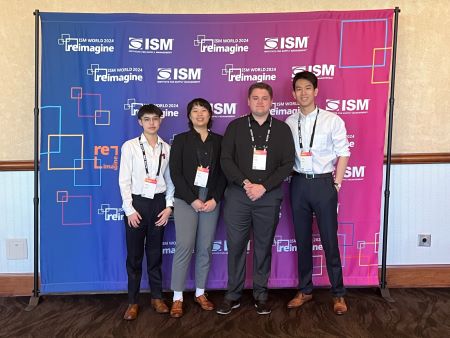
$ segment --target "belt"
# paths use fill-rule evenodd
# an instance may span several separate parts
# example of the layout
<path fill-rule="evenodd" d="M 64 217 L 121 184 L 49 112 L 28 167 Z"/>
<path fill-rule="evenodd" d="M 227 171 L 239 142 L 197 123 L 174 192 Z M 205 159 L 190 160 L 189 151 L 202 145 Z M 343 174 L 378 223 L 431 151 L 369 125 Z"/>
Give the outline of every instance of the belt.
<path fill-rule="evenodd" d="M 132 194 L 132 198 L 135 200 L 144 200 L 146 201 L 150 199 L 145 197 L 144 197 L 140 195 Z M 165 193 L 155 193 L 153 199 L 158 198 L 165 197 Z"/>
<path fill-rule="evenodd" d="M 313 173 L 301 173 L 294 171 L 292 175 L 295 176 L 299 176 L 308 179 L 329 178 L 332 177 L 332 173 L 315 174 Z"/>

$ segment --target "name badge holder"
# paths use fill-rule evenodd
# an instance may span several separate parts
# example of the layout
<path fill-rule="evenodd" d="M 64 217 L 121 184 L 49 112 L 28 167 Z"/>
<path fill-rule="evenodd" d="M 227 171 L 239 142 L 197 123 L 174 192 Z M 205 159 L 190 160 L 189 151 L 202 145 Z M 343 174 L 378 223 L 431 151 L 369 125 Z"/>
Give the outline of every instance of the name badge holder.
<path fill-rule="evenodd" d="M 300 168 L 302 172 L 308 173 L 312 173 L 313 171 L 312 152 L 300 151 Z"/>
<path fill-rule="evenodd" d="M 266 170 L 267 152 L 267 150 L 265 149 L 259 150 L 255 148 L 254 147 L 253 154 L 252 169 L 255 170 Z"/>
<path fill-rule="evenodd" d="M 248 124 L 250 132 L 251 139 L 253 147 L 253 151 L 252 168 L 254 170 L 266 170 L 267 156 L 268 152 L 267 147 L 268 149 L 268 143 L 270 138 L 270 134 L 273 120 L 270 116 L 270 121 L 265 140 L 265 145 L 264 143 L 263 149 L 257 149 L 255 142 L 254 134 L 251 126 L 250 115 L 248 117 Z"/>
<path fill-rule="evenodd" d="M 157 182 L 157 179 L 145 178 L 144 184 L 142 192 L 142 196 L 151 199 L 153 199 L 155 194 Z"/>
<path fill-rule="evenodd" d="M 194 185 L 197 186 L 205 188 L 207 185 L 209 174 L 209 168 L 207 167 L 198 166 L 197 168 L 196 175 L 194 181 Z"/>

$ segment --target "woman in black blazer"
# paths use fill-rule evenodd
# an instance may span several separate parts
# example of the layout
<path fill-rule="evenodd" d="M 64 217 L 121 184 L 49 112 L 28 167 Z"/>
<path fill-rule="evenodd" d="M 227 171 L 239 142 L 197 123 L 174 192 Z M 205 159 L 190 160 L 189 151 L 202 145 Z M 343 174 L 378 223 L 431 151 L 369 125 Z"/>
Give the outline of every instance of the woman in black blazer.
<path fill-rule="evenodd" d="M 214 310 L 214 304 L 206 298 L 205 287 L 211 259 L 211 251 L 220 210 L 220 203 L 226 184 L 226 180 L 221 170 L 220 163 L 220 156 L 222 136 L 210 131 L 212 120 L 212 108 L 209 102 L 202 98 L 197 98 L 188 103 L 187 110 L 190 130 L 177 135 L 174 139 L 171 150 L 169 161 L 171 177 L 175 187 L 174 213 L 176 233 L 176 247 L 173 261 L 171 287 L 174 292 L 173 304 L 170 313 L 172 317 L 177 318 L 183 316 L 183 292 L 188 268 L 190 264 L 192 253 L 195 249 L 195 274 L 196 292 L 194 301 L 200 305 L 203 310 Z"/>

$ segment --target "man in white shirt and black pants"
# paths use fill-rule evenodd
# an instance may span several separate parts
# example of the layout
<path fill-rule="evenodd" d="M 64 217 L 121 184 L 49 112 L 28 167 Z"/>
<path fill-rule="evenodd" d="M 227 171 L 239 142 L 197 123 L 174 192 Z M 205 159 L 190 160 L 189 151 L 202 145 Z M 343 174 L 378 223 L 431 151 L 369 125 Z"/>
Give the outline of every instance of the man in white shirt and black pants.
<path fill-rule="evenodd" d="M 119 176 L 119 183 L 125 217 L 127 256 L 126 264 L 128 277 L 128 307 L 124 315 L 124 320 L 135 320 L 138 314 L 138 298 L 142 273 L 142 264 L 144 252 L 144 247 L 147 260 L 147 270 L 151 292 L 151 304 L 157 313 L 168 313 L 169 309 L 162 299 L 162 278 L 161 274 L 162 254 L 162 244 L 165 226 L 172 211 L 173 206 L 174 186 L 170 178 L 169 164 L 170 146 L 157 135 L 160 126 L 162 113 L 161 109 L 153 104 L 141 106 L 137 115 L 139 124 L 144 129 L 140 136 L 125 142 L 121 149 L 121 156 Z"/>
<path fill-rule="evenodd" d="M 345 125 L 343 120 L 335 114 L 318 108 L 315 103 L 315 99 L 318 93 L 317 78 L 312 72 L 304 71 L 296 74 L 293 80 L 293 95 L 299 105 L 299 112 L 288 117 L 285 122 L 290 126 L 294 139 L 296 151 L 294 170 L 290 186 L 291 203 L 298 253 L 299 290 L 294 298 L 287 304 L 288 308 L 297 308 L 312 299 L 313 284 L 312 279 L 313 264 L 312 253 L 312 229 L 313 213 L 316 218 L 323 248 L 325 253 L 327 270 L 333 296 L 333 311 L 340 316 L 348 310 L 344 299 L 345 291 L 337 234 L 338 227 L 337 214 L 338 193 L 340 189 L 350 154 Z"/>

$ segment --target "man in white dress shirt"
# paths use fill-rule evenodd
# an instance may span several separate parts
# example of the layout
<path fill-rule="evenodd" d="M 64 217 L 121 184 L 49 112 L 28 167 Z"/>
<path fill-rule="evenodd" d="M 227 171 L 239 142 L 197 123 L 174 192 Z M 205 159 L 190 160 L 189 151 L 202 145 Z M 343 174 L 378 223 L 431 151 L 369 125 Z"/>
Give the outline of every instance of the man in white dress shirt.
<path fill-rule="evenodd" d="M 144 129 L 140 136 L 127 141 L 122 145 L 119 178 L 119 184 L 123 205 L 126 233 L 127 255 L 126 265 L 128 277 L 128 307 L 124 315 L 124 320 L 135 320 L 138 314 L 138 298 L 142 273 L 142 264 L 144 252 L 144 247 L 147 260 L 147 270 L 151 294 L 151 304 L 157 313 L 168 313 L 169 309 L 162 299 L 162 279 L 161 275 L 162 253 L 162 244 L 165 226 L 172 211 L 173 205 L 174 186 L 171 180 L 169 169 L 170 146 L 159 137 L 157 133 L 160 127 L 162 113 L 161 109 L 153 104 L 141 106 L 138 113 L 138 123 Z"/>
<path fill-rule="evenodd" d="M 294 139 L 296 151 L 294 170 L 290 186 L 291 204 L 292 213 L 298 251 L 298 264 L 299 290 L 295 296 L 288 304 L 287 308 L 297 308 L 312 299 L 313 284 L 312 279 L 313 264 L 312 253 L 312 231 L 313 213 L 316 218 L 325 255 L 328 275 L 331 285 L 331 292 L 333 296 L 333 309 L 336 314 L 341 315 L 348 311 L 344 296 L 346 291 L 343 282 L 342 269 L 337 234 L 338 227 L 337 216 L 337 205 L 339 193 L 350 154 L 345 125 L 343 120 L 335 114 L 321 109 L 316 106 L 315 99 L 318 93 L 318 79 L 312 72 L 304 71 L 296 74 L 293 80 L 293 96 L 299 105 L 299 111 L 286 119 L 286 123 L 290 126 Z"/>

